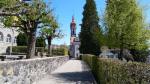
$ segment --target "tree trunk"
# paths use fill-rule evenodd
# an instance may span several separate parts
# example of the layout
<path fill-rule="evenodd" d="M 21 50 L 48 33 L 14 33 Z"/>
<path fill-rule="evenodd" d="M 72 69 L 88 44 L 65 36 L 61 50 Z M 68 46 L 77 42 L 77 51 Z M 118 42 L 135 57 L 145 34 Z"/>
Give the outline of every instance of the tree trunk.
<path fill-rule="evenodd" d="M 48 42 L 48 56 L 52 56 L 52 52 L 51 45 L 52 37 L 50 36 L 47 38 Z"/>
<path fill-rule="evenodd" d="M 123 49 L 124 48 L 120 47 L 120 51 L 119 58 L 121 60 L 123 60 Z"/>
<path fill-rule="evenodd" d="M 123 46 L 124 48 L 123 43 L 123 35 L 121 35 L 120 44 L 120 50 L 119 59 L 122 60 L 123 60 Z"/>
<path fill-rule="evenodd" d="M 28 43 L 27 50 L 27 54 L 26 58 L 28 59 L 34 56 L 35 54 L 35 48 L 36 36 L 36 32 L 32 32 L 28 34 Z"/>

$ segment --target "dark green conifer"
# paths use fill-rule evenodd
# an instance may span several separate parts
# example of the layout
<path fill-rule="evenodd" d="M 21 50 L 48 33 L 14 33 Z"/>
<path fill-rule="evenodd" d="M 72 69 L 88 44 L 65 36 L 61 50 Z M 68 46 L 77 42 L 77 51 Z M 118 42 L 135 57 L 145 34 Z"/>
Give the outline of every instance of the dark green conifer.
<path fill-rule="evenodd" d="M 84 7 L 83 16 L 81 27 L 80 40 L 81 41 L 80 52 L 84 54 L 90 54 L 99 55 L 100 51 L 100 37 L 102 34 L 99 23 L 99 19 L 97 10 L 96 5 L 94 0 L 86 0 L 86 3 Z"/>

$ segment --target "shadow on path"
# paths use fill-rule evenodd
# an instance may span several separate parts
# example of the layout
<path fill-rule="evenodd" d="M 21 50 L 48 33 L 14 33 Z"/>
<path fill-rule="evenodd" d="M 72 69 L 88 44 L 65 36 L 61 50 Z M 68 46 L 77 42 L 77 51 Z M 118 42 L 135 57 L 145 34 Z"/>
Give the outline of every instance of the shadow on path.
<path fill-rule="evenodd" d="M 93 79 L 91 79 L 91 74 L 88 74 L 91 72 L 87 71 L 82 71 L 84 72 L 69 72 L 56 74 L 51 75 L 58 78 L 65 79 L 67 81 L 93 81 Z"/>
<path fill-rule="evenodd" d="M 65 64 L 57 69 L 53 72 L 52 72 L 50 76 L 42 80 L 37 83 L 34 84 L 97 84 L 93 82 L 95 82 L 95 80 L 89 68 L 83 61 L 77 60 L 71 60 L 69 61 Z"/>

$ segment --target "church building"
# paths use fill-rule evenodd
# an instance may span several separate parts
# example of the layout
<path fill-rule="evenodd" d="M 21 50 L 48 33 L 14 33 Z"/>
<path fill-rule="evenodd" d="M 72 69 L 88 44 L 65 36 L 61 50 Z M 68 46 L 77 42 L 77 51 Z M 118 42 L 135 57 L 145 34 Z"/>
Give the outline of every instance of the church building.
<path fill-rule="evenodd" d="M 79 38 L 76 34 L 76 24 L 74 18 L 75 17 L 72 17 L 72 21 L 70 25 L 71 34 L 70 39 L 70 56 L 74 58 L 78 58 L 80 55 L 79 46 L 80 48 L 80 42 Z"/>
<path fill-rule="evenodd" d="M 16 38 L 18 34 L 18 32 L 14 29 L 16 28 L 5 28 L 3 24 L 1 22 L 0 24 L 0 54 L 3 54 L 7 52 L 7 48 L 10 46 L 17 46 L 16 39 Z"/>

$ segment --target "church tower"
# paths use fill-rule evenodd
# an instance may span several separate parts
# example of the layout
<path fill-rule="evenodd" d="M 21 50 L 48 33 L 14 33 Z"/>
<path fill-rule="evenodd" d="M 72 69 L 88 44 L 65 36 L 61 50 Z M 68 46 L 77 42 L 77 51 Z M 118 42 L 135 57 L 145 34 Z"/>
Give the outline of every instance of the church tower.
<path fill-rule="evenodd" d="M 72 16 L 72 22 L 70 24 L 71 35 L 70 38 L 70 43 L 71 45 L 74 41 L 76 37 L 76 24 L 74 18 L 74 16 Z"/>
<path fill-rule="evenodd" d="M 78 36 L 76 34 L 76 24 L 73 16 L 72 19 L 72 20 L 70 24 L 71 35 L 70 36 L 70 56 L 74 58 L 78 58 L 80 54 L 79 50 L 80 42 Z"/>

